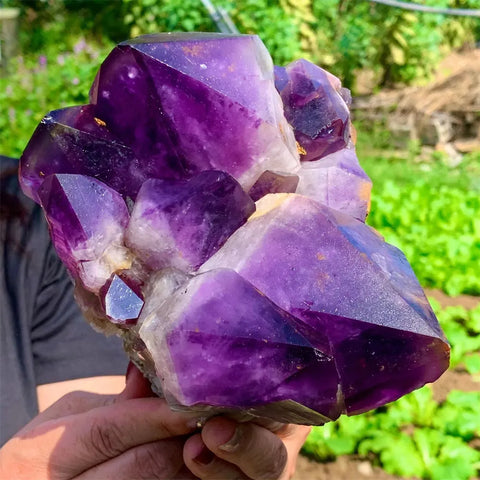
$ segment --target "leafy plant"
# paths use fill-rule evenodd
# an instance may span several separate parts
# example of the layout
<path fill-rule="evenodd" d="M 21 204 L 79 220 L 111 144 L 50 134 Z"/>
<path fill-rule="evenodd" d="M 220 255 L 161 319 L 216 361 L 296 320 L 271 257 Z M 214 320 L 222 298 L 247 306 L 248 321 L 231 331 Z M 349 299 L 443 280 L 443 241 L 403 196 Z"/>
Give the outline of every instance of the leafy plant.
<path fill-rule="evenodd" d="M 362 164 L 374 182 L 371 212 L 367 220 L 369 224 L 380 231 L 387 241 L 399 247 L 407 256 L 422 285 L 439 288 L 451 295 L 457 295 L 461 293 L 480 294 L 480 277 L 477 272 L 480 261 L 480 197 L 476 179 L 480 179 L 478 158 L 478 154 L 473 154 L 470 160 L 466 157 L 464 166 L 456 170 L 449 169 L 438 162 L 427 166 L 413 164 L 404 160 L 388 160 L 377 158 L 363 158 Z"/>
<path fill-rule="evenodd" d="M 451 359 L 451 365 L 454 367 L 463 362 L 469 372 L 473 374 L 479 372 L 476 369 L 480 348 L 480 331 L 478 323 L 478 318 L 480 314 L 480 303 L 479 306 L 469 311 L 461 307 L 449 307 L 437 313 L 438 318 L 444 332 L 452 346 Z"/>
<path fill-rule="evenodd" d="M 59 53 L 52 49 L 41 55 L 31 55 L 19 58 L 11 64 L 13 72 L 7 77 L 0 77 L 0 103 L 2 110 L 0 117 L 0 154 L 17 157 L 21 154 L 38 123 L 47 112 L 64 107 L 88 102 L 88 90 L 95 77 L 96 71 L 101 58 L 107 54 L 103 47 L 95 46 L 80 38 L 69 53 Z"/>
<path fill-rule="evenodd" d="M 364 68 L 375 72 L 380 85 L 392 85 L 399 82 L 408 83 L 428 78 L 441 57 L 451 48 L 474 42 L 480 31 L 475 19 L 461 19 L 429 14 L 415 13 L 372 3 L 346 0 L 217 0 L 213 2 L 227 11 L 241 32 L 258 34 L 268 47 L 276 63 L 285 64 L 299 57 L 304 57 L 328 68 L 341 77 L 347 86 L 354 88 L 357 71 Z M 20 7 L 22 14 L 22 43 L 29 50 L 37 53 L 53 45 L 62 50 L 71 49 L 75 37 L 86 34 L 100 43 L 117 42 L 130 36 L 161 31 L 216 31 L 216 26 L 200 0 L 119 0 L 112 2 L 95 0 L 3 0 L 6 5 Z M 479 0 L 424 0 L 424 3 L 448 7 L 478 8 Z"/>
<path fill-rule="evenodd" d="M 480 404 L 480 392 L 464 392 L 455 390 L 450 392 L 445 402 L 436 412 L 435 416 L 432 417 L 432 426 L 443 431 L 447 434 L 459 437 L 468 442 L 476 437 L 480 437 L 480 417 L 478 414 L 478 407 Z"/>

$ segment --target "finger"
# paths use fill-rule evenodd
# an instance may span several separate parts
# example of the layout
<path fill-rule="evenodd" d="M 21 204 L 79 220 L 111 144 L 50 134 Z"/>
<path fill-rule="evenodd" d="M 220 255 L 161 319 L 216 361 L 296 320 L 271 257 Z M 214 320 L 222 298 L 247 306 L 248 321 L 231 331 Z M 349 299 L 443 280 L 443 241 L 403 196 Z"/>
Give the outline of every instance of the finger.
<path fill-rule="evenodd" d="M 169 439 L 138 446 L 126 451 L 121 455 L 96 466 L 77 476 L 74 480 L 89 480 L 110 479 L 121 480 L 144 479 L 164 479 L 181 478 L 176 475 L 183 466 L 183 441 L 179 439 Z"/>
<path fill-rule="evenodd" d="M 298 443 L 302 445 L 312 430 L 312 426 L 305 425 L 285 424 L 281 430 L 274 432 L 278 435 L 285 441 L 289 440 L 293 440 Z"/>
<path fill-rule="evenodd" d="M 111 405 L 116 401 L 117 395 L 104 395 L 81 391 L 74 391 L 65 395 L 26 425 L 22 430 L 27 429 L 29 430 L 43 423 L 71 415 L 84 413 L 95 408 Z"/>
<path fill-rule="evenodd" d="M 296 469 L 298 455 L 312 428 L 311 426 L 297 425 L 289 424 L 291 425 L 285 425 L 284 428 L 275 433 L 282 439 L 288 453 L 288 462 L 282 478 L 289 479 L 293 477 Z"/>
<path fill-rule="evenodd" d="M 175 478 L 181 480 L 202 480 L 197 476 L 189 470 L 187 466 L 184 465 L 177 474 Z"/>
<path fill-rule="evenodd" d="M 206 423 L 202 431 L 202 439 L 209 450 L 219 457 L 235 465 L 250 478 L 257 480 L 272 480 L 280 477 L 287 463 L 287 451 L 281 439 L 276 435 L 268 430 L 253 423 L 237 423 L 229 419 L 216 417 Z"/>
<path fill-rule="evenodd" d="M 104 395 L 81 391 L 77 391 L 71 392 L 65 395 L 43 412 L 32 420 L 26 427 L 30 429 L 38 425 L 47 421 L 79 413 L 83 413 L 98 407 L 111 405 L 116 402 L 135 398 L 152 397 L 157 396 L 151 391 L 150 383 L 134 365 L 130 363 L 127 370 L 125 389 L 118 395 Z"/>
<path fill-rule="evenodd" d="M 126 376 L 126 383 L 125 388 L 119 396 L 119 400 L 124 400 L 136 398 L 153 397 L 157 396 L 152 391 L 150 383 L 132 362 L 130 362 L 127 369 Z"/>
<path fill-rule="evenodd" d="M 140 445 L 190 433 L 196 429 L 196 417 L 171 411 L 167 404 L 164 400 L 155 398 L 144 398 L 123 401 L 107 407 L 99 407 L 82 414 L 74 415 L 47 422 L 38 426 L 35 431 L 35 435 L 42 435 L 45 440 L 45 445 L 57 445 L 53 453 L 47 450 L 35 452 L 37 456 L 43 455 L 51 464 L 62 465 L 64 475 L 68 478 L 79 474 L 97 464 L 118 456 L 130 449 Z"/>
<path fill-rule="evenodd" d="M 202 480 L 240 480 L 248 478 L 238 467 L 215 456 L 205 445 L 200 434 L 196 434 L 189 438 L 185 443 L 183 454 L 185 464 L 193 474 Z"/>
<path fill-rule="evenodd" d="M 119 395 L 104 395 L 81 391 L 75 391 L 68 393 L 39 415 L 31 422 L 27 425 L 31 428 L 46 421 L 78 413 L 82 413 L 97 407 L 110 405 L 117 401 L 139 398 L 155 396 L 150 387 L 150 383 L 136 367 L 131 361 L 128 366 L 125 379 L 126 383 L 124 390 Z"/>

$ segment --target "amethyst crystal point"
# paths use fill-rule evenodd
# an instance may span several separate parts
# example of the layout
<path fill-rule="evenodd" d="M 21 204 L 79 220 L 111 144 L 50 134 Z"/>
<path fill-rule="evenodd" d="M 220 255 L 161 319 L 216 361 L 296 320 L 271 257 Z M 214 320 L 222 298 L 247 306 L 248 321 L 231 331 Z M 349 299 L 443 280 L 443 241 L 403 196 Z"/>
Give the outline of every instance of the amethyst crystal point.
<path fill-rule="evenodd" d="M 118 275 L 114 274 L 110 281 L 103 287 L 100 293 L 106 316 L 114 323 L 127 325 L 128 324 L 136 323 L 144 304 L 141 293 L 137 291 L 133 285 L 129 285 L 129 282 Z"/>
<path fill-rule="evenodd" d="M 199 171 L 213 169 L 225 171 L 235 177 L 247 190 L 265 169 L 292 171 L 298 168 L 298 157 L 293 134 L 283 115 L 282 103 L 274 86 L 272 61 L 259 37 L 244 35 L 197 34 L 177 34 L 147 35 L 118 45 L 102 65 L 91 92 L 91 100 L 95 105 L 96 115 L 103 119 L 114 134 L 132 148 L 141 160 L 140 174 L 156 178 L 180 178 Z"/>
<path fill-rule="evenodd" d="M 249 194 L 255 202 L 267 194 L 272 193 L 295 193 L 300 178 L 296 175 L 290 175 L 273 172 L 268 170 L 263 173 L 249 191 Z"/>
<path fill-rule="evenodd" d="M 50 112 L 39 124 L 28 144 L 22 156 L 20 166 L 20 182 L 24 193 L 39 203 L 37 191 L 45 177 L 55 173 L 66 174 L 74 173 L 92 176 L 101 180 L 122 194 L 134 196 L 142 182 L 135 177 L 135 169 L 136 159 L 131 149 L 116 140 L 109 131 L 104 121 L 96 117 L 91 105 L 64 108 Z M 130 176 L 125 174 L 131 172 Z"/>
<path fill-rule="evenodd" d="M 141 56 L 136 54 L 134 50 L 126 46 L 118 45 L 110 54 L 101 66 L 91 90 L 90 97 L 97 115 L 105 119 L 111 131 L 124 142 L 133 148 L 140 161 L 136 174 L 144 180 L 148 178 L 183 178 L 186 174 L 186 169 L 178 147 L 177 134 L 173 130 L 164 114 L 152 80 L 142 61 Z"/>
<path fill-rule="evenodd" d="M 128 223 L 129 215 L 124 201 L 118 193 L 98 180 L 87 176 L 72 174 L 58 174 L 49 176 L 41 185 L 38 194 L 47 219 L 53 243 L 58 254 L 74 278 L 79 280 L 87 290 L 97 292 L 116 270 L 129 268 L 131 264 L 130 254 L 123 244 L 124 230 Z"/>
<path fill-rule="evenodd" d="M 243 190 L 236 180 L 226 173 L 217 171 L 207 171 L 198 174 L 189 181 L 161 180 L 150 180 L 144 183 L 138 195 L 132 214 L 127 233 L 127 244 L 146 264 L 151 269 L 156 270 L 170 266 L 186 271 L 191 271 L 196 269 L 216 252 L 234 231 L 240 227 L 255 210 L 255 206 L 252 200 Z"/>
<path fill-rule="evenodd" d="M 104 306 L 102 303 L 100 296 L 85 289 L 79 281 L 75 281 L 74 297 L 82 312 L 82 313 L 92 327 L 97 331 L 103 333 L 108 336 L 113 335 L 121 335 L 123 327 L 119 324 L 112 322 L 110 318 L 106 316 Z"/>
<path fill-rule="evenodd" d="M 284 106 L 284 112 L 287 120 L 293 128 L 296 139 L 300 146 L 302 161 L 308 161 L 315 160 L 346 147 L 350 136 L 349 127 L 350 118 L 349 110 L 344 98 L 348 98 L 344 89 L 340 89 L 340 82 L 332 75 L 314 64 L 302 59 L 294 62 L 285 67 L 275 67 L 276 86 L 281 96 Z"/>
<path fill-rule="evenodd" d="M 163 390 L 177 399 L 181 404 L 190 406 L 198 404 L 240 408 L 249 408 L 287 399 L 320 412 L 323 417 L 336 418 L 340 412 L 337 405 L 338 377 L 333 359 L 327 354 L 313 347 L 297 330 L 297 320 L 277 306 L 234 271 L 221 269 L 196 276 L 170 296 L 157 312 L 145 319 L 140 330 L 140 334 L 155 362 L 158 376 L 164 379 Z M 326 421 L 321 416 L 317 421 Z"/>
<path fill-rule="evenodd" d="M 348 414 L 356 413 L 395 399 L 427 382 L 434 381 L 448 366 L 448 346 L 421 288 L 405 258 L 399 250 L 385 243 L 381 237 L 369 227 L 350 216 L 328 208 L 300 195 L 290 194 L 267 195 L 257 203 L 257 212 L 225 244 L 213 257 L 202 266 L 201 271 L 224 267 L 234 269 L 279 306 L 297 317 L 314 330 L 324 331 L 332 345 Z M 371 346 L 368 354 L 354 342 L 358 339 Z M 348 356 L 348 363 L 340 359 L 348 355 L 341 349 L 348 346 L 348 352 L 357 352 Z M 382 344 L 397 345 L 397 349 L 383 348 Z"/>
<path fill-rule="evenodd" d="M 361 167 L 353 148 L 345 148 L 319 160 L 310 162 L 303 162 L 298 174 L 300 181 L 296 193 L 307 196 L 334 209 L 344 212 L 364 222 L 369 211 L 372 182 Z"/>

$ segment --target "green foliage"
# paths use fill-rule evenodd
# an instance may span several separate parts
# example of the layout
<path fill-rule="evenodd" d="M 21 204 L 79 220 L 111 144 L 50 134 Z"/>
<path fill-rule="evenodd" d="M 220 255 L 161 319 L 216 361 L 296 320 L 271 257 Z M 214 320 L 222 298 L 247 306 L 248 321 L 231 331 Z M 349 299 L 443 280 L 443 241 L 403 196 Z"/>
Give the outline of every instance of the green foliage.
<path fill-rule="evenodd" d="M 341 454 L 356 454 L 366 458 L 376 453 L 379 464 L 389 473 L 396 475 L 437 480 L 449 479 L 464 480 L 471 479 L 478 473 L 480 466 L 480 452 L 471 447 L 460 437 L 447 433 L 441 428 L 414 427 L 411 435 L 404 430 L 409 424 L 397 424 L 387 429 L 383 423 L 388 420 L 388 414 L 367 414 L 359 418 L 365 418 L 365 428 L 352 437 L 343 426 L 350 418 L 343 418 L 334 424 L 314 428 L 303 449 L 304 453 L 321 461 L 331 460 Z M 436 412 L 439 419 L 444 420 L 445 414 L 440 406 Z M 326 429 L 332 433 L 325 435 L 321 433 Z M 471 402 L 478 398 L 470 398 Z"/>
<path fill-rule="evenodd" d="M 381 85 L 390 85 L 396 82 L 410 82 L 430 75 L 442 55 L 441 46 L 456 45 L 461 41 L 473 38 L 474 25 L 461 19 L 446 21 L 444 16 L 413 13 L 380 5 L 344 0 L 240 0 L 217 0 L 216 4 L 226 10 L 242 33 L 256 33 L 262 38 L 277 64 L 285 64 L 299 57 L 304 57 L 328 68 L 341 77 L 347 86 L 354 87 L 355 75 L 358 69 L 365 68 L 377 71 Z M 125 21 L 133 35 L 158 31 L 181 30 L 203 30 L 212 31 L 216 28 L 199 1 L 168 0 L 160 3 L 153 0 L 122 0 L 126 12 Z M 456 2 L 444 0 L 441 4 L 447 6 Z"/>
<path fill-rule="evenodd" d="M 431 165 L 419 165 L 396 159 L 365 158 L 361 163 L 372 178 L 374 184 L 371 212 L 368 218 L 368 223 L 378 230 L 388 242 L 400 248 L 406 255 L 423 286 L 440 288 L 452 296 L 462 293 L 480 294 L 480 276 L 477 271 L 480 260 L 480 169 L 480 154 L 473 154 L 466 158 L 461 168 L 453 170 L 437 162 Z"/>
<path fill-rule="evenodd" d="M 364 415 L 350 417 L 342 417 L 341 421 L 328 423 L 321 427 L 314 428 L 308 438 L 303 450 L 307 454 L 321 461 L 325 461 L 332 460 L 341 455 L 355 453 L 355 452 L 360 441 L 364 436 L 370 425 L 368 416 Z"/>
<path fill-rule="evenodd" d="M 442 31 L 445 41 L 454 48 L 458 48 L 465 44 L 472 45 L 480 38 L 480 22 L 478 18 L 472 17 L 466 17 L 460 20 L 457 18 L 451 16 L 447 16 L 442 27 Z M 457 0 L 449 3 L 450 7 L 457 8 L 480 9 L 480 0 Z"/>
<path fill-rule="evenodd" d="M 286 64 L 299 57 L 305 52 L 301 47 L 301 34 L 299 25 L 295 17 L 290 15 L 288 11 L 284 10 L 279 2 L 274 2 L 267 0 L 244 0 L 240 1 L 230 1 L 218 2 L 218 4 L 223 4 L 228 12 L 230 12 L 233 20 L 242 33 L 257 34 L 261 37 L 272 56 L 277 64 Z"/>
<path fill-rule="evenodd" d="M 125 14 L 123 1 L 87 0 L 3 0 L 5 6 L 20 8 L 20 35 L 22 50 L 25 54 L 42 54 L 55 48 L 57 53 L 61 53 L 71 50 L 79 38 L 86 36 L 91 41 L 108 43 L 112 41 L 117 42 L 123 40 L 129 36 L 129 28 L 123 20 Z"/>
<path fill-rule="evenodd" d="M 277 64 L 286 64 L 299 57 L 304 57 L 326 67 L 341 78 L 347 86 L 354 89 L 356 73 L 364 68 L 374 71 L 380 85 L 392 85 L 399 82 L 408 83 L 426 78 L 430 75 L 441 57 L 451 48 L 473 43 L 480 33 L 477 19 L 462 18 L 409 12 L 404 10 L 371 3 L 351 0 L 215 0 L 215 4 L 225 9 L 241 32 L 258 34 L 262 38 Z M 200 0 L 119 0 L 112 2 L 97 0 L 4 0 L 7 5 L 21 7 L 23 21 L 23 44 L 29 51 L 38 52 L 54 44 L 61 51 L 71 48 L 76 36 L 88 34 L 99 42 L 105 39 L 116 42 L 131 36 L 160 31 L 213 31 L 217 28 Z M 480 8 L 480 0 L 425 0 L 421 3 L 439 6 L 470 8 Z"/>
<path fill-rule="evenodd" d="M 454 367 L 461 363 L 465 365 L 468 371 L 473 374 L 478 372 L 476 369 L 479 356 L 480 346 L 480 331 L 478 323 L 478 319 L 480 315 L 480 305 L 474 309 L 467 311 L 461 307 L 449 307 L 436 313 L 442 328 L 452 347 L 451 358 L 451 365 Z"/>
<path fill-rule="evenodd" d="M 278 63 L 287 63 L 301 55 L 299 26 L 279 2 L 272 2 L 268 0 L 243 0 L 238 2 L 228 1 L 214 2 L 226 10 L 242 33 L 259 34 Z M 216 31 L 216 26 L 199 0 L 169 0 L 161 3 L 154 0 L 122 0 L 126 9 L 125 22 L 130 29 L 131 36 L 162 31 Z"/>
<path fill-rule="evenodd" d="M 480 354 L 478 353 L 473 353 L 473 354 L 464 358 L 465 368 L 471 375 L 480 373 Z"/>
<path fill-rule="evenodd" d="M 432 399 L 430 388 L 425 387 L 404 397 L 398 401 L 382 409 L 355 417 L 343 417 L 336 422 L 314 428 L 303 449 L 304 453 L 318 460 L 327 461 L 344 454 L 356 454 L 362 457 L 370 457 L 374 453 L 380 465 L 389 473 L 402 476 L 442 480 L 446 478 L 460 480 L 473 478 L 480 471 L 480 452 L 469 445 L 469 440 L 480 437 L 480 419 L 478 412 L 480 393 L 452 391 L 445 402 L 441 406 Z M 455 475 L 447 477 L 454 470 Z"/>
<path fill-rule="evenodd" d="M 321 64 L 332 65 L 334 73 L 338 74 L 350 88 L 355 88 L 354 81 L 356 71 L 362 67 L 378 72 L 380 86 L 390 85 L 400 82 L 407 83 L 429 77 L 441 57 L 449 48 L 473 41 L 478 24 L 476 19 L 455 18 L 439 15 L 415 13 L 382 5 L 373 5 L 368 2 L 357 2 L 353 0 L 333 1 L 313 0 L 313 9 L 317 22 L 314 28 L 318 31 L 334 32 L 321 40 L 320 55 L 314 59 Z M 423 0 L 423 4 L 448 7 L 458 7 L 457 3 L 462 3 L 463 8 L 478 8 L 478 0 L 458 2 L 450 0 Z M 335 65 L 324 61 L 324 54 L 335 56 Z"/>
<path fill-rule="evenodd" d="M 443 430 L 446 434 L 458 437 L 468 442 L 476 437 L 480 437 L 480 415 L 478 415 L 478 407 L 480 404 L 480 392 L 472 392 L 452 391 L 448 396 L 446 402 L 438 409 L 435 416 L 432 421 L 432 426 L 440 430 Z"/>
<path fill-rule="evenodd" d="M 12 62 L 12 73 L 8 77 L 0 78 L 0 103 L 1 107 L 0 124 L 0 153 L 6 155 L 17 157 L 21 154 L 36 126 L 45 114 L 54 109 L 88 102 L 88 90 L 94 78 L 101 58 L 105 56 L 107 52 L 94 47 L 81 39 L 74 45 L 74 51 L 59 55 L 53 48 L 45 55 L 33 55 L 18 58 L 16 62 Z"/>
<path fill-rule="evenodd" d="M 172 0 L 161 2 L 154 0 L 144 0 L 140 1 L 130 0 L 123 0 L 123 4 L 125 8 L 126 12 L 124 19 L 126 24 L 130 31 L 131 36 L 162 31 L 166 32 L 171 31 L 215 31 L 215 26 L 209 17 L 207 12 L 202 7 L 200 2 L 196 0 Z"/>

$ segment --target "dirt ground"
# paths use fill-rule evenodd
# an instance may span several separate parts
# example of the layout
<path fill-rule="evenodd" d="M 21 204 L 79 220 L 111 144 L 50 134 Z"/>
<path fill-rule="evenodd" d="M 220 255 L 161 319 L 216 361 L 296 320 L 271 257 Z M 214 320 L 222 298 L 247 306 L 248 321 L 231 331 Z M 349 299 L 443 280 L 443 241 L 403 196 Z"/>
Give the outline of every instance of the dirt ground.
<path fill-rule="evenodd" d="M 464 295 L 462 295 L 455 297 L 450 297 L 440 290 L 436 290 L 426 289 L 425 291 L 428 297 L 433 298 L 440 303 L 441 307 L 445 308 L 449 306 L 461 306 L 467 309 L 472 309 L 480 304 L 480 297 Z"/>
<path fill-rule="evenodd" d="M 377 467 L 373 467 L 369 461 L 363 461 L 346 456 L 340 457 L 334 462 L 321 464 L 300 455 L 297 466 L 297 470 L 293 480 L 362 480 L 366 479 L 373 480 L 390 480 L 400 478 L 389 474 Z"/>
<path fill-rule="evenodd" d="M 319 463 L 300 455 L 297 465 L 297 469 L 293 480 L 389 480 L 401 478 L 389 474 L 367 461 L 348 456 L 337 458 L 335 462 Z M 474 381 L 468 373 L 461 371 L 447 371 L 433 386 L 434 398 L 438 401 L 444 400 L 451 389 L 460 389 L 464 391 L 480 391 L 480 383 Z M 438 301 L 442 307 L 453 306 L 461 306 L 470 309 L 480 304 L 480 297 L 473 297 L 464 295 L 457 297 L 448 297 L 443 292 L 436 290 L 426 290 L 427 296 L 431 297 Z"/>

